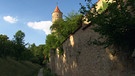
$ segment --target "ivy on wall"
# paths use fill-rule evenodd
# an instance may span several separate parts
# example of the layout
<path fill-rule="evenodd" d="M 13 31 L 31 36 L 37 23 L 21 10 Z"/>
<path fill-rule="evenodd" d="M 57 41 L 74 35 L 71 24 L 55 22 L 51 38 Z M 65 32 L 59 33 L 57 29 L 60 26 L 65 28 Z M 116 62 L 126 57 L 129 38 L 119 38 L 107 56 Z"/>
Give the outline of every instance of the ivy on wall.
<path fill-rule="evenodd" d="M 68 36 L 74 32 L 77 28 L 81 26 L 82 22 L 82 15 L 77 13 L 72 12 L 67 16 L 66 15 L 65 19 L 60 19 L 54 22 L 54 23 L 51 27 L 52 33 L 47 36 L 46 40 L 46 44 L 45 47 L 46 45 L 46 50 L 48 50 L 48 51 L 52 48 L 57 49 L 55 48 L 59 48 L 59 54 L 62 55 L 63 55 L 64 50 L 63 49 L 61 45 L 62 45 L 63 41 L 67 38 L 68 38 Z"/>
<path fill-rule="evenodd" d="M 93 26 L 94 25 L 97 24 L 93 29 L 94 31 L 99 33 L 101 37 L 99 38 L 103 38 L 105 39 L 104 42 L 102 42 L 105 47 L 108 47 L 113 45 L 114 46 L 119 50 L 122 49 L 128 49 L 127 51 L 123 50 L 121 51 L 129 52 L 131 53 L 135 48 L 135 34 L 134 36 L 135 30 L 135 5 L 134 7 L 135 1 L 133 0 L 127 0 L 127 2 L 123 2 L 123 0 L 116 0 L 115 2 L 111 3 L 110 2 L 107 6 L 105 3 L 103 3 L 103 7 L 104 7 L 102 11 L 102 14 L 101 12 L 100 14 L 101 10 L 96 10 L 96 9 L 95 6 L 97 5 L 95 5 L 90 8 L 91 4 L 90 3 L 88 7 L 88 5 L 89 1 L 92 1 L 90 0 L 86 0 L 86 6 L 81 5 L 81 9 L 80 12 L 85 15 L 88 19 L 88 21 L 91 21 Z M 91 12 L 92 11 L 88 11 L 92 8 L 95 9 Z M 106 8 L 107 7 L 107 10 Z"/>

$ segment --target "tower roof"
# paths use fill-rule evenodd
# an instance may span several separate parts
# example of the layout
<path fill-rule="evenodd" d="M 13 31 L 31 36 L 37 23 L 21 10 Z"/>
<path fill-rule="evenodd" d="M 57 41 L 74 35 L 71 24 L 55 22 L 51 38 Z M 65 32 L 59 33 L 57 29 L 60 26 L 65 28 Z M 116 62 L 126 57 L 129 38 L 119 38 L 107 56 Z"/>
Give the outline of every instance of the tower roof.
<path fill-rule="evenodd" d="M 57 5 L 54 11 L 54 12 L 58 12 L 62 13 Z"/>

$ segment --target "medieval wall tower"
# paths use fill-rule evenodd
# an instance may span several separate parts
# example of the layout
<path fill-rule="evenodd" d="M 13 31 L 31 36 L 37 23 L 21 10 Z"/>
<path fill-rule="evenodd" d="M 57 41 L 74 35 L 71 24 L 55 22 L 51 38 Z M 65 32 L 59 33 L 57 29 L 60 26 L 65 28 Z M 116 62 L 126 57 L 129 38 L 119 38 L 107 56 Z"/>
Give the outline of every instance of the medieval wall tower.
<path fill-rule="evenodd" d="M 53 13 L 52 14 L 52 22 L 54 23 L 56 20 L 61 19 L 62 19 L 62 16 L 63 14 L 60 10 L 58 6 L 57 5 Z"/>

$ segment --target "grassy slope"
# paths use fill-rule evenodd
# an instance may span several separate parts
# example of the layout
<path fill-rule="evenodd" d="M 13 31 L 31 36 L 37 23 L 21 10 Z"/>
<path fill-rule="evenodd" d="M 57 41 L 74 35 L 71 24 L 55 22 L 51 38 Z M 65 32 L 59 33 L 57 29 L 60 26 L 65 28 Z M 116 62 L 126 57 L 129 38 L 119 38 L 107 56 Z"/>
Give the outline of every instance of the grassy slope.
<path fill-rule="evenodd" d="M 31 62 L 26 61 L 18 62 L 14 60 L 9 58 L 5 59 L 0 58 L 0 76 L 37 76 L 38 71 L 40 67 L 39 65 L 31 63 Z"/>

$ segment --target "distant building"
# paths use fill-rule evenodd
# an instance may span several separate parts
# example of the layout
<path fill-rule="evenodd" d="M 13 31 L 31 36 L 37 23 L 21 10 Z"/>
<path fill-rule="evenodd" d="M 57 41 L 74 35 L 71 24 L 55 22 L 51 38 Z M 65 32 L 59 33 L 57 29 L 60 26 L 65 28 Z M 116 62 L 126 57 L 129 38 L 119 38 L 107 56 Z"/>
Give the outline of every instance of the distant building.
<path fill-rule="evenodd" d="M 52 22 L 54 23 L 56 20 L 61 19 L 62 19 L 62 16 L 63 14 L 60 10 L 58 6 L 57 5 L 53 13 L 52 14 Z"/>

